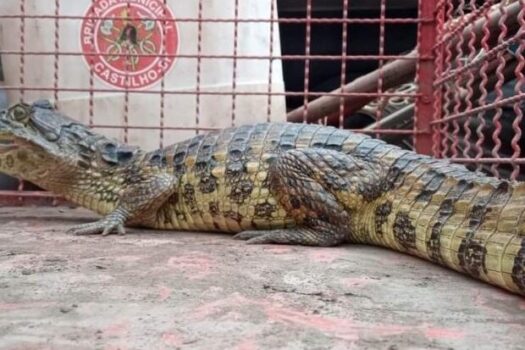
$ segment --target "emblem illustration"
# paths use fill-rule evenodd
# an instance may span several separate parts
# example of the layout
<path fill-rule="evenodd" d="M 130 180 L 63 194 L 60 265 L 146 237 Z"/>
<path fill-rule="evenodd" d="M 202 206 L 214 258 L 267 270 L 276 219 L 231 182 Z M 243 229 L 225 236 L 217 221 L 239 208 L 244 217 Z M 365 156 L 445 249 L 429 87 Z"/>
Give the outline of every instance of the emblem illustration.
<path fill-rule="evenodd" d="M 95 0 L 86 13 L 81 28 L 81 46 L 86 61 L 96 76 L 111 86 L 119 88 L 140 89 L 149 87 L 160 81 L 173 66 L 179 43 L 178 33 L 173 14 L 167 5 L 161 0 L 153 0 L 136 2 L 128 0 Z"/>

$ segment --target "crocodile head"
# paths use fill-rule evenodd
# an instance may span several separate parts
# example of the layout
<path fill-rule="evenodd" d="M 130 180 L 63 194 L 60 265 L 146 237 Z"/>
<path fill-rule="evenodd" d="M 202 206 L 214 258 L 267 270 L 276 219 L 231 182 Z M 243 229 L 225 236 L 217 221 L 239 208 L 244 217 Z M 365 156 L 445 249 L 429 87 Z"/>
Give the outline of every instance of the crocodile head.
<path fill-rule="evenodd" d="M 89 128 L 58 112 L 46 101 L 40 101 L 32 104 L 18 103 L 0 112 L 0 171 L 32 182 L 43 188 L 65 196 L 85 206 L 85 201 L 93 201 L 93 197 L 108 196 L 119 188 L 118 184 L 124 181 L 125 169 L 131 166 L 142 152 L 137 148 L 122 144 L 94 132 Z"/>

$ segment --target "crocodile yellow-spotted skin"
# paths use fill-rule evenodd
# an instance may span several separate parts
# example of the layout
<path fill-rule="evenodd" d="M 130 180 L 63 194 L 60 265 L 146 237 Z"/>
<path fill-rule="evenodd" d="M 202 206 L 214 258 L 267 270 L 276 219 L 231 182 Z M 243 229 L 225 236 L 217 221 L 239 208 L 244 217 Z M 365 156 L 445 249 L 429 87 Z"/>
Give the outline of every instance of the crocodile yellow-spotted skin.
<path fill-rule="evenodd" d="M 261 124 L 232 128 L 197 136 L 189 140 L 149 153 L 131 151 L 75 124 L 61 122 L 60 134 L 68 140 L 50 141 L 72 160 L 66 168 L 65 156 L 48 155 L 55 152 L 54 145 L 46 146 L 52 151 L 43 151 L 39 148 L 21 157 L 30 144 L 0 153 L 0 170 L 27 178 L 78 203 L 107 216 L 99 222 L 74 228 L 77 233 L 109 232 L 115 229 L 122 233 L 123 223 L 163 229 L 232 232 L 252 243 L 279 243 L 330 246 L 346 242 L 374 244 L 421 257 L 520 294 L 525 294 L 525 185 L 471 172 L 461 165 L 416 154 L 368 137 L 343 130 L 315 125 L 293 124 Z M 56 164 L 52 167 L 41 165 L 34 156 Z M 49 112 L 46 121 L 63 118 Z M 38 138 L 33 129 L 41 130 L 43 125 L 31 129 L 30 138 Z M 33 117 L 24 128 L 41 122 Z M 76 148 L 72 146 L 75 142 L 89 145 Z M 45 113 L 34 107 L 31 114 Z M 36 175 L 40 171 L 46 174 L 45 179 Z M 8 166 L 8 156 L 15 160 Z M 26 169 L 29 163 L 37 170 Z M 75 163 L 83 171 L 75 171 Z M 74 157 L 75 149 L 80 156 Z"/>

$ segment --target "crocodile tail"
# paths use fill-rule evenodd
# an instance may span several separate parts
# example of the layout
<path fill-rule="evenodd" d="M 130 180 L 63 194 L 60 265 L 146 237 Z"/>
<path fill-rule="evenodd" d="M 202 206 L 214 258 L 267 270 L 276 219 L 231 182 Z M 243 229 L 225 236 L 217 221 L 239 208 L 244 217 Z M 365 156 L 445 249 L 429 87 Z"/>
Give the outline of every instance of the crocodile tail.
<path fill-rule="evenodd" d="M 364 221 L 368 227 L 368 242 L 384 246 L 418 256 L 520 294 L 525 295 L 525 184 L 500 180 L 477 173 L 470 172 L 462 166 L 451 164 L 445 161 L 425 159 L 415 164 L 410 170 L 404 169 L 401 173 L 402 180 L 382 198 L 371 204 Z"/>

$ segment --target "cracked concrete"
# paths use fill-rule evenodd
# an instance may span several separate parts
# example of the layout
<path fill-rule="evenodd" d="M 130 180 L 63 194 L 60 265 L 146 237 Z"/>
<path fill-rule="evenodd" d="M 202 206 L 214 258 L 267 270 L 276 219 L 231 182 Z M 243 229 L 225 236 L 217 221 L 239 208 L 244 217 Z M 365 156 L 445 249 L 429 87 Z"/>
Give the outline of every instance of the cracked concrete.
<path fill-rule="evenodd" d="M 254 349 L 464 349 L 523 349 L 525 345 L 525 299 L 416 258 L 378 248 L 361 246 L 344 246 L 336 248 L 316 248 L 271 245 L 249 246 L 226 235 L 151 231 L 131 229 L 127 236 L 101 236 L 78 237 L 65 234 L 66 227 L 93 219 L 93 215 L 83 210 L 61 208 L 0 208 L 0 349 Z"/>

